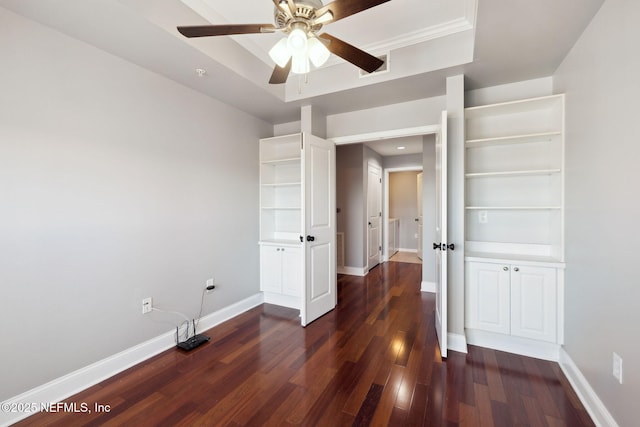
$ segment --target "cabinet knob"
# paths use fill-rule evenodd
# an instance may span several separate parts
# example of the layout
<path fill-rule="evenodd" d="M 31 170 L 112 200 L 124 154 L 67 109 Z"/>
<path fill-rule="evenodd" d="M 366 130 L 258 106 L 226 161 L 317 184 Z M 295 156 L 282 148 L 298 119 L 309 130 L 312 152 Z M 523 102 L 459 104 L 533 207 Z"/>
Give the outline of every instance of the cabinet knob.
<path fill-rule="evenodd" d="M 514 267 L 513 271 L 514 270 L 516 272 L 520 271 L 519 270 L 519 268 L 518 267 Z"/>
<path fill-rule="evenodd" d="M 315 240 L 315 237 L 313 236 L 307 235 L 306 238 L 307 241 L 311 242 Z"/>
<path fill-rule="evenodd" d="M 508 271 L 510 269 L 506 266 L 504 266 L 503 269 L 504 271 Z"/>
<path fill-rule="evenodd" d="M 280 251 L 280 248 L 276 248 L 276 251 Z"/>
<path fill-rule="evenodd" d="M 281 248 L 281 252 L 282 250 L 284 253 L 285 249 L 286 248 Z"/>

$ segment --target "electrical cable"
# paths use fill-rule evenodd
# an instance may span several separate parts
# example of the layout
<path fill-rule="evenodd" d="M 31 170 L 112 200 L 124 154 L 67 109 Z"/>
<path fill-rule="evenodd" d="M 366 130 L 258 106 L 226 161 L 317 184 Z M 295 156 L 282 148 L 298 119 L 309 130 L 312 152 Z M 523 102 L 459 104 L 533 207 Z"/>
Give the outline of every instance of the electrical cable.
<path fill-rule="evenodd" d="M 183 328 L 182 327 L 186 322 L 186 327 L 184 335 L 185 340 L 189 338 L 189 329 L 190 321 L 187 316 L 180 312 L 168 310 L 161 309 L 154 306 L 151 311 L 155 311 L 162 312 L 177 315 L 182 317 L 185 319 L 179 326 L 179 328 Z M 194 334 L 195 336 L 195 332 L 194 330 Z"/>

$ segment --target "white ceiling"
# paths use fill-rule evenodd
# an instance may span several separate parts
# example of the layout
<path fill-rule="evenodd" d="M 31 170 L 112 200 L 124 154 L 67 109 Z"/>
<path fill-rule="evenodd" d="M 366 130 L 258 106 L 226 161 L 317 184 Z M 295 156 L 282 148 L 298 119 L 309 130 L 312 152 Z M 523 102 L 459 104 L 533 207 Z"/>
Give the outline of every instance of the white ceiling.
<path fill-rule="evenodd" d="M 356 67 L 338 58 L 333 59 L 325 66 L 310 73 L 306 85 L 291 75 L 286 85 L 268 85 L 272 67 L 266 52 L 279 37 L 271 34 L 185 39 L 174 28 L 179 25 L 195 25 L 207 23 L 273 23 L 273 3 L 269 0 L 221 1 L 215 0 L 0 0 L 0 6 L 23 15 L 215 98 L 272 123 L 283 123 L 300 119 L 300 105 L 312 104 L 328 115 L 445 94 L 446 76 L 464 73 L 466 88 L 473 89 L 552 75 L 604 0 L 394 0 L 328 25 L 324 30 L 375 55 L 385 53 L 389 55 L 390 72 L 361 78 Z M 195 68 L 207 69 L 207 75 L 198 78 Z"/>
<path fill-rule="evenodd" d="M 396 138 L 391 138 L 373 141 L 364 142 L 363 144 L 375 151 L 383 157 L 417 154 L 423 152 L 423 141 L 424 139 L 422 135 Z"/>

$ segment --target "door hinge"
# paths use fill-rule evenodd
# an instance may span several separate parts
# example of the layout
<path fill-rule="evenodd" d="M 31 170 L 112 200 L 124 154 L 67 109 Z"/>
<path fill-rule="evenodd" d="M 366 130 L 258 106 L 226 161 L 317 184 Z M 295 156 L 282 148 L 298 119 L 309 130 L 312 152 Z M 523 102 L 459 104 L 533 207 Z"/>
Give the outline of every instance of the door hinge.
<path fill-rule="evenodd" d="M 380 211 L 379 213 L 379 217 L 382 217 L 382 213 Z"/>
<path fill-rule="evenodd" d="M 379 182 L 382 183 L 382 179 L 380 177 Z"/>
<path fill-rule="evenodd" d="M 382 249 L 381 245 L 380 247 L 379 245 L 379 251 L 383 250 Z"/>

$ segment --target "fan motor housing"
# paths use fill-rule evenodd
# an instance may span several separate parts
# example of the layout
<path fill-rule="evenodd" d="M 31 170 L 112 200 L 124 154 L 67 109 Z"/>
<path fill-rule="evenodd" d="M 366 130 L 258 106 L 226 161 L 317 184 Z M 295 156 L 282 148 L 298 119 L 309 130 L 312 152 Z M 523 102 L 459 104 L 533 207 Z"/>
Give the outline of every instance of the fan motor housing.
<path fill-rule="evenodd" d="M 274 19 L 276 27 L 279 28 L 286 29 L 285 32 L 289 32 L 293 23 L 301 23 L 305 24 L 308 30 L 317 31 L 322 27 L 322 24 L 312 25 L 312 21 L 316 16 L 316 10 L 323 7 L 322 0 L 303 0 L 295 2 L 295 9 L 294 18 L 290 19 L 284 12 L 277 7 L 274 7 Z"/>

